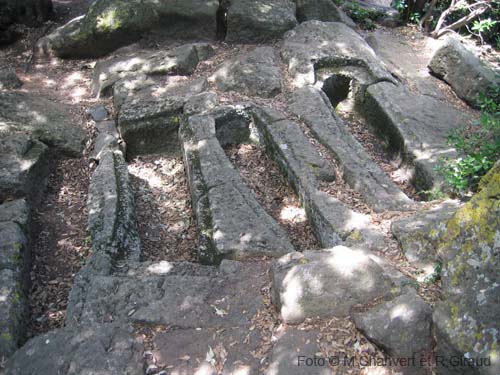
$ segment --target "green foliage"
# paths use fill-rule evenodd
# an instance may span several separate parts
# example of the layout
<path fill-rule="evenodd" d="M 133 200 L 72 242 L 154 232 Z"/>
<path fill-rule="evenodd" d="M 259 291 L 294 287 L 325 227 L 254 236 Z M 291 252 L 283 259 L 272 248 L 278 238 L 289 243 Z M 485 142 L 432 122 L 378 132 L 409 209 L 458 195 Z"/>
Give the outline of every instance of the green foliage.
<path fill-rule="evenodd" d="M 353 19 L 353 21 L 359 24 L 363 28 L 369 30 L 375 29 L 376 27 L 374 20 L 378 19 L 381 15 L 379 11 L 368 9 L 363 8 L 356 4 L 352 2 L 349 6 L 347 11 L 349 16 Z"/>
<path fill-rule="evenodd" d="M 420 13 L 416 12 L 410 14 L 409 19 L 412 23 L 418 24 L 420 20 L 421 17 Z"/>
<path fill-rule="evenodd" d="M 481 116 L 479 122 L 475 123 L 468 127 L 458 130 L 449 136 L 449 144 L 453 146 L 463 156 L 454 160 L 445 160 L 438 168 L 452 188 L 459 194 L 469 190 L 475 191 L 480 178 L 488 172 L 494 164 L 500 157 L 500 85 L 490 90 L 488 93 L 481 95 L 479 102 L 481 109 Z"/>

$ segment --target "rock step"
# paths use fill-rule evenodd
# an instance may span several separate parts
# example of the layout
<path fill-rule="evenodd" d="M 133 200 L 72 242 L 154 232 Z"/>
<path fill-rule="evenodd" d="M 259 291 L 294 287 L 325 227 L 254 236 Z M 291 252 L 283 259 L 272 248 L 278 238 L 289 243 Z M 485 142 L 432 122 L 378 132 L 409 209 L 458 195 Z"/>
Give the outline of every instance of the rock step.
<path fill-rule="evenodd" d="M 400 154 L 404 162 L 414 167 L 414 184 L 417 191 L 427 191 L 439 188 L 445 188 L 443 177 L 434 169 L 439 165 L 441 158 L 456 156 L 456 151 L 448 145 L 448 137 L 451 132 L 469 123 L 470 119 L 464 114 L 439 100 L 429 96 L 417 95 L 412 94 L 402 86 L 386 82 L 382 82 L 369 86 L 357 104 L 360 112 L 367 120 L 373 126 L 378 130 L 382 138 L 387 139 L 391 149 Z"/>
<path fill-rule="evenodd" d="M 153 325 L 162 325 L 186 329 L 239 326 L 248 328 L 252 318 L 263 305 L 260 289 L 267 283 L 266 268 L 264 264 L 256 262 L 248 262 L 244 264 L 234 261 L 224 260 L 221 264 L 220 268 L 185 262 L 146 262 L 137 264 L 131 262 L 111 275 L 95 275 L 90 281 L 87 290 L 76 299 L 71 300 L 67 319 L 70 326 L 76 325 L 99 324 L 115 322 L 126 322 Z"/>
<path fill-rule="evenodd" d="M 392 211 L 409 209 L 413 203 L 380 168 L 371 158 L 360 144 L 349 131 L 344 123 L 334 112 L 333 108 L 325 94 L 312 86 L 307 86 L 293 92 L 288 104 L 289 110 L 298 116 L 307 125 L 319 142 L 325 146 L 334 156 L 343 170 L 343 176 L 349 186 L 359 193 L 370 207 L 377 212 Z"/>
<path fill-rule="evenodd" d="M 255 121 L 271 154 L 279 164 L 299 195 L 306 209 L 307 214 L 322 245 L 328 247 L 345 243 L 351 245 L 363 245 L 374 249 L 384 245 L 384 236 L 377 228 L 370 224 L 370 218 L 366 215 L 353 211 L 343 203 L 326 193 L 319 190 L 319 183 L 321 179 L 328 179 L 334 177 L 334 171 L 328 169 L 321 157 L 311 144 L 297 123 L 286 119 L 284 115 L 269 108 L 257 107 L 253 111 Z"/>
<path fill-rule="evenodd" d="M 180 135 L 185 165 L 188 174 L 193 206 L 197 219 L 200 236 L 200 244 L 199 255 L 202 262 L 217 263 L 224 257 L 239 259 L 255 256 L 267 255 L 272 256 L 281 255 L 294 250 L 284 231 L 267 213 L 260 205 L 226 156 L 216 136 L 216 126 L 215 119 L 208 115 L 196 115 L 189 117 L 180 129 Z"/>
<path fill-rule="evenodd" d="M 26 292 L 27 292 L 31 255 L 29 239 L 29 209 L 26 200 L 22 199 L 0 204 L 0 358 L 7 358 L 13 353 L 25 339 L 27 320 Z"/>

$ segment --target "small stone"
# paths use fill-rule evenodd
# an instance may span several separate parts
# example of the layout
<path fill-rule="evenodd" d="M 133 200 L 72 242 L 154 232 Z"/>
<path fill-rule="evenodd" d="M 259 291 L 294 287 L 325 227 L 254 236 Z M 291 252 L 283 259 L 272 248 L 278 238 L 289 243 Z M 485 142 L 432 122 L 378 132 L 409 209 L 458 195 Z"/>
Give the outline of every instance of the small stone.
<path fill-rule="evenodd" d="M 108 117 L 108 113 L 104 105 L 97 105 L 99 106 L 92 107 L 89 111 L 90 114 L 92 118 L 95 122 L 99 122 L 107 119 Z"/>

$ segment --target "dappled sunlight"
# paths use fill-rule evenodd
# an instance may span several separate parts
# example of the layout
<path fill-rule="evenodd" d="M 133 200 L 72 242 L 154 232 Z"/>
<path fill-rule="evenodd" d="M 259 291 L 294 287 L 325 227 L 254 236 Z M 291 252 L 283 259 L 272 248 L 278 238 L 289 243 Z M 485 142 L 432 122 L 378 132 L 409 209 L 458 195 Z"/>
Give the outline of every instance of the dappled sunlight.
<path fill-rule="evenodd" d="M 66 77 L 62 86 L 62 88 L 68 88 L 76 85 L 76 84 L 81 82 L 84 81 L 84 78 L 80 72 L 74 72 Z"/>
<path fill-rule="evenodd" d="M 411 307 L 406 304 L 398 304 L 398 305 L 392 308 L 389 312 L 389 316 L 391 320 L 399 319 L 406 323 L 410 323 L 413 319 L 415 314 Z"/>
<path fill-rule="evenodd" d="M 281 299 L 282 303 L 281 312 L 283 316 L 287 316 L 291 320 L 300 319 L 304 314 L 303 310 L 300 303 L 303 296 L 303 288 L 302 281 L 299 275 L 298 276 L 297 265 L 289 271 L 283 281 L 284 291 L 281 295 Z"/>
<path fill-rule="evenodd" d="M 129 165 L 128 169 L 130 174 L 136 177 L 146 181 L 148 183 L 150 187 L 155 188 L 161 188 L 162 186 L 162 181 L 160 177 L 156 174 L 155 170 L 149 169 L 142 169 L 138 168 L 133 165 Z"/>
<path fill-rule="evenodd" d="M 165 261 L 160 261 L 160 262 L 152 264 L 153 265 L 148 266 L 147 271 L 153 274 L 161 275 L 165 275 L 169 273 L 173 268 L 173 264 L 171 262 Z"/>
<path fill-rule="evenodd" d="M 307 218 L 306 213 L 304 208 L 292 206 L 285 206 L 281 211 L 280 216 L 282 220 L 295 223 L 303 223 L 307 221 Z"/>
<path fill-rule="evenodd" d="M 345 277 L 351 278 L 356 276 L 358 278 L 360 272 L 370 260 L 370 259 L 364 252 L 359 250 L 355 250 L 342 246 L 336 246 L 336 247 L 327 251 L 331 253 L 327 260 L 327 264 L 339 274 Z"/>

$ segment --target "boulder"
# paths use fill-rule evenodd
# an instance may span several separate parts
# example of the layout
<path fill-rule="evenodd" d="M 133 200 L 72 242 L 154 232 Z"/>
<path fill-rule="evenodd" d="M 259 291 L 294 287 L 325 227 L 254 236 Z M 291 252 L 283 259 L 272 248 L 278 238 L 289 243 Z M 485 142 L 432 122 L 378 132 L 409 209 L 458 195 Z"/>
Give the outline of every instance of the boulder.
<path fill-rule="evenodd" d="M 198 94 L 194 95 L 188 99 L 184 106 L 184 112 L 186 115 L 190 115 L 202 113 L 209 111 L 215 108 L 219 105 L 219 99 L 217 94 L 213 92 L 205 92 Z"/>
<path fill-rule="evenodd" d="M 203 78 L 192 81 L 182 81 L 164 86 L 152 86 L 139 91 L 123 103 L 118 114 L 118 128 L 123 139 L 127 145 L 127 159 L 137 155 L 164 152 L 171 154 L 180 154 L 180 146 L 178 138 L 178 131 L 181 120 L 184 105 L 189 98 L 204 91 L 207 86 L 207 81 Z"/>
<path fill-rule="evenodd" d="M 247 43 L 256 43 L 269 41 L 281 38 L 285 32 L 291 29 L 297 25 L 297 21 L 295 17 L 296 7 L 294 2 L 290 0 L 232 0 L 227 12 L 227 30 L 226 41 L 230 42 Z"/>
<path fill-rule="evenodd" d="M 0 90 L 5 89 L 15 89 L 21 87 L 23 83 L 22 82 L 16 74 L 14 69 L 10 69 L 6 68 L 4 69 L 0 69 Z"/>
<path fill-rule="evenodd" d="M 213 55 L 213 48 L 208 44 L 200 44 L 183 45 L 167 51 L 156 51 L 152 52 L 134 51 L 122 56 L 113 57 L 97 63 L 93 75 L 92 89 L 95 95 L 107 95 L 111 94 L 113 86 L 116 82 L 122 79 L 127 78 L 135 79 L 138 74 L 144 74 L 150 76 L 171 74 L 184 75 L 189 75 L 193 73 L 199 62 Z"/>
<path fill-rule="evenodd" d="M 479 95 L 487 92 L 491 89 L 500 85 L 499 70 L 496 71 L 479 58 L 470 50 L 462 44 L 456 38 L 450 37 L 436 50 L 429 63 L 429 68 L 431 73 L 444 80 L 451 86 L 458 96 L 472 106 L 478 106 Z"/>
<path fill-rule="evenodd" d="M 75 19 L 40 40 L 37 45 L 38 53 L 42 55 L 55 55 L 59 57 L 78 58 L 99 57 L 115 50 L 120 47 L 131 43 L 139 39 L 144 32 L 151 31 L 159 29 L 173 37 L 184 39 L 188 38 L 209 39 L 216 37 L 216 12 L 219 5 L 217 0 L 194 0 L 174 1 L 168 0 L 152 1 L 133 0 L 129 1 L 121 0 L 97 0 L 92 5 L 86 15 Z"/>
<path fill-rule="evenodd" d="M 363 251 L 342 246 L 337 246 L 330 249 L 318 251 L 307 251 L 303 253 L 289 253 L 273 263 L 271 271 L 272 279 L 272 301 L 277 308 L 284 322 L 289 323 L 299 323 L 308 318 L 348 317 L 352 306 L 369 303 L 376 298 L 389 297 L 396 287 L 390 278 L 385 274 L 383 269 Z"/>
<path fill-rule="evenodd" d="M 445 235 L 438 242 L 438 255 L 443 263 L 442 282 L 443 301 L 437 304 L 434 314 L 434 320 L 436 327 L 436 354 L 445 359 L 438 367 L 439 374 L 480 374 L 489 375 L 498 374 L 500 370 L 500 358 L 498 346 L 498 313 L 500 309 L 500 282 L 498 277 L 500 245 L 500 164 L 499 161 L 480 183 L 480 191 L 447 222 Z M 457 366 L 450 365 L 449 359 L 455 356 L 463 361 Z M 487 357 L 492 363 L 488 366 L 483 362 Z M 470 367 L 467 361 L 474 361 Z"/>
<path fill-rule="evenodd" d="M 60 103 L 56 103 L 44 98 L 37 94 L 21 92 L 0 92 L 0 133 L 8 133 L 21 132 L 30 135 L 33 140 L 41 141 L 57 152 L 67 156 L 76 157 L 80 156 L 83 149 L 85 134 L 82 128 L 78 126 L 79 121 L 75 119 L 71 111 L 71 107 Z"/>
<path fill-rule="evenodd" d="M 344 13 L 345 12 L 335 5 L 334 1 L 330 0 L 295 0 L 297 8 L 297 20 L 300 22 L 315 20 L 326 22 L 341 22 L 346 24 L 350 27 L 355 27 L 355 24 L 351 18 Z"/>
<path fill-rule="evenodd" d="M 355 325 L 367 338 L 383 349 L 392 357 L 415 359 L 406 364 L 401 363 L 401 370 L 406 374 L 412 374 L 419 375 L 430 374 L 430 367 L 420 365 L 420 358 L 427 358 L 431 355 L 433 342 L 431 333 L 432 323 L 432 309 L 412 289 L 390 301 L 382 303 L 364 312 L 352 314 Z"/>
<path fill-rule="evenodd" d="M 40 197 L 46 186 L 48 175 L 48 146 L 21 133 L 16 133 L 9 135 L 4 134 L 0 132 L 0 148 L 2 151 L 0 154 L 0 204 L 6 200 L 21 198 L 28 198 L 35 201 Z"/>
<path fill-rule="evenodd" d="M 140 0 L 96 0 L 91 6 L 85 16 L 81 16 L 70 21 L 50 34 L 40 39 L 37 45 L 37 51 L 39 55 L 54 55 L 59 57 L 74 58 L 100 57 L 124 45 L 129 44 L 140 38 L 143 32 L 150 30 L 159 22 L 159 14 L 150 4 Z"/>
<path fill-rule="evenodd" d="M 271 47 L 258 47 L 248 53 L 241 54 L 235 58 L 226 62 L 221 65 L 210 79 L 214 81 L 216 86 L 222 91 L 236 91 L 245 95 L 269 98 L 274 97 L 282 91 L 283 83 L 283 76 L 276 57 L 275 50 Z"/>

